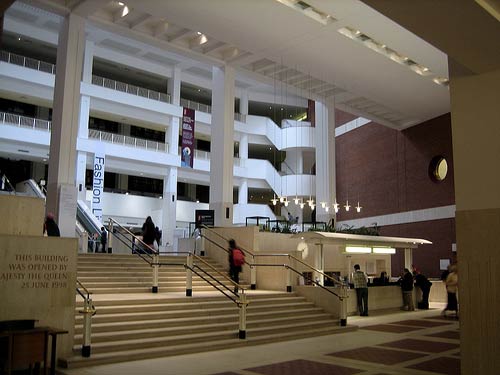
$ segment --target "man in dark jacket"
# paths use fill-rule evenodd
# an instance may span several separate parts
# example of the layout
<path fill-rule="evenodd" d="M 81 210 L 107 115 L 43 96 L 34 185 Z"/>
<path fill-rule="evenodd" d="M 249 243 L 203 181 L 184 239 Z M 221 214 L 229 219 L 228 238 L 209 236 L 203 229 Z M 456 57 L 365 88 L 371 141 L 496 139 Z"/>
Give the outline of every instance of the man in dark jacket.
<path fill-rule="evenodd" d="M 419 272 L 415 275 L 415 286 L 420 288 L 422 292 L 422 301 L 418 303 L 418 308 L 421 309 L 428 309 L 429 307 L 429 300 L 430 288 L 432 287 L 432 283 L 428 280 L 426 276 Z"/>
<path fill-rule="evenodd" d="M 415 311 L 413 299 L 413 276 L 409 270 L 405 267 L 403 276 L 400 279 L 400 283 L 403 295 L 403 305 L 402 310 Z"/>

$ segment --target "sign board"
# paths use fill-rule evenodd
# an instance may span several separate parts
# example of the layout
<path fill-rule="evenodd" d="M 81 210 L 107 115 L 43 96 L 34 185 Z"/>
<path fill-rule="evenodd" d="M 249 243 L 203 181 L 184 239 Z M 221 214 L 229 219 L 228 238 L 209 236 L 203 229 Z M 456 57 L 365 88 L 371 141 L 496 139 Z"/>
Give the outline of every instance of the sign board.
<path fill-rule="evenodd" d="M 105 156 L 104 152 L 96 151 L 94 156 L 93 171 L 92 197 L 91 208 L 93 214 L 102 224 L 103 208 L 103 200 L 104 178 L 105 160 Z"/>
<path fill-rule="evenodd" d="M 181 139 L 181 166 L 186 167 L 193 168 L 194 150 L 194 142 L 195 120 L 195 110 L 188 108 L 183 108 L 182 128 Z"/>
<path fill-rule="evenodd" d="M 202 224 L 203 225 L 210 227 L 214 227 L 215 217 L 215 211 L 213 210 L 195 210 L 195 216 L 196 228 L 200 228 Z"/>

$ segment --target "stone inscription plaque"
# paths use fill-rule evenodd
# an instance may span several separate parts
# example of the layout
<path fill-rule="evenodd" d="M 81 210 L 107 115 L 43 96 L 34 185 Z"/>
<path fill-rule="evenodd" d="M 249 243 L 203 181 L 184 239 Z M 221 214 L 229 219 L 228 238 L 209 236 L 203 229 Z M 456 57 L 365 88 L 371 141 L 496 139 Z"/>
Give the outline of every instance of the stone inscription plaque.
<path fill-rule="evenodd" d="M 29 254 L 21 252 L 11 254 L 10 259 L 5 259 L 9 263 L 3 266 L 0 275 L 0 288 L 6 287 L 10 289 L 43 289 L 66 288 L 68 287 L 69 276 L 68 271 L 69 256 L 55 253 L 41 254 L 36 252 Z"/>

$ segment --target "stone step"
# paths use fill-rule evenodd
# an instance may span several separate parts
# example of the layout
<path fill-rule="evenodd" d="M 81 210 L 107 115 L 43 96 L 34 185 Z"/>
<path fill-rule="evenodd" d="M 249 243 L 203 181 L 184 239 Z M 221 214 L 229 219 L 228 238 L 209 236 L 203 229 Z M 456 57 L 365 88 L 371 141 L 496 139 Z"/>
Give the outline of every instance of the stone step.
<path fill-rule="evenodd" d="M 120 322 L 115 322 L 93 323 L 92 328 L 93 338 L 96 333 L 116 332 L 131 331 L 149 329 L 159 329 L 167 327 L 174 327 L 187 325 L 189 326 L 199 324 L 200 316 L 192 316 L 190 317 L 177 317 L 170 319 L 142 320 L 130 321 L 125 325 Z M 255 326 L 264 325 L 273 320 L 282 320 L 286 319 L 292 321 L 300 318 L 310 320 L 316 317 L 325 315 L 323 311 L 319 308 L 313 309 L 305 308 L 307 309 L 297 309 L 289 313 L 281 314 L 277 317 L 274 313 L 266 312 L 255 313 L 247 316 L 247 324 L 252 324 Z M 204 316 L 204 322 L 216 323 L 226 323 L 238 319 L 238 310 L 227 314 Z M 75 326 L 75 334 L 81 335 L 83 332 L 83 326 L 81 322 Z"/>
<path fill-rule="evenodd" d="M 150 320 L 178 318 L 193 316 L 203 316 L 210 311 L 212 316 L 219 315 L 229 315 L 238 313 L 236 305 L 215 309 L 192 309 L 184 310 L 162 311 L 152 311 L 139 313 L 125 312 L 101 315 L 98 313 L 92 317 L 92 325 L 105 322 L 127 322 L 141 320 Z M 312 303 L 304 303 L 298 304 L 292 303 L 290 304 L 269 305 L 248 307 L 248 313 L 267 313 L 269 314 L 292 315 L 296 309 L 302 309 L 306 308 L 313 312 L 316 309 Z M 74 323 L 79 324 L 83 319 L 82 315 L 76 315 Z"/>
<path fill-rule="evenodd" d="M 227 318 L 217 320 L 204 318 L 202 323 L 199 318 L 190 320 L 181 321 L 180 319 L 176 319 L 178 324 L 166 326 L 157 326 L 149 328 L 144 328 L 132 329 L 130 326 L 128 330 L 116 331 L 103 331 L 97 332 L 93 330 L 92 339 L 92 343 L 137 339 L 137 337 L 146 338 L 161 337 L 194 333 L 218 332 L 227 330 L 238 331 L 238 318 L 236 314 L 230 322 Z M 295 327 L 308 325 L 316 327 L 323 324 L 327 325 L 332 323 L 331 318 L 323 313 L 309 314 L 305 312 L 301 315 L 296 315 L 292 319 L 283 317 L 275 318 L 253 320 L 249 319 L 247 322 L 247 333 L 251 333 L 260 329 L 266 328 L 268 330 L 281 330 L 280 325 L 288 325 L 293 324 Z M 81 345 L 83 340 L 82 332 L 75 335 L 75 345 Z"/>
<path fill-rule="evenodd" d="M 78 354 L 79 348 L 75 349 L 75 355 L 66 359 L 60 360 L 60 365 L 67 368 L 75 368 L 79 367 L 144 359 L 163 357 L 225 349 L 283 341 L 298 339 L 306 337 L 314 337 L 322 335 L 351 332 L 358 328 L 354 326 L 341 327 L 334 324 L 329 326 L 318 329 L 307 329 L 281 332 L 280 334 L 265 334 L 254 337 L 248 337 L 244 340 L 236 338 L 237 333 L 235 331 L 230 339 L 221 339 L 197 342 L 188 342 L 184 343 L 178 342 L 172 347 L 136 348 L 108 353 L 94 353 L 92 345 L 92 353 L 91 357 L 85 358 Z"/>

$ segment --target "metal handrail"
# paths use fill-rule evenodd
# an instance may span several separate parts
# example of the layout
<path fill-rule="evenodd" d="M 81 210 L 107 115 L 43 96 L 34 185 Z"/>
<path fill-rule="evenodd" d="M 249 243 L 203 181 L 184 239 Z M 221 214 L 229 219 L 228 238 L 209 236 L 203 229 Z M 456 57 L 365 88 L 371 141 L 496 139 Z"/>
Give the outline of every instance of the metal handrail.
<path fill-rule="evenodd" d="M 93 129 L 89 129 L 89 138 L 94 139 L 105 142 L 138 148 L 142 148 L 155 151 L 168 153 L 169 149 L 169 144 L 167 143 L 156 141 L 140 138 L 132 137 L 120 134 L 105 132 L 98 130 Z"/>
<path fill-rule="evenodd" d="M 248 250 L 243 248 L 244 247 L 239 247 L 244 253 L 248 253 L 255 260 L 256 257 L 268 257 L 272 256 L 283 257 L 287 257 L 288 259 L 292 259 L 300 263 L 309 269 L 331 280 L 340 286 L 345 286 L 344 283 L 328 275 L 305 262 L 290 254 L 283 254 L 279 253 L 273 254 L 255 254 Z M 201 227 L 215 234 L 226 241 L 229 241 L 226 238 L 210 228 L 204 225 L 201 226 Z M 245 261 L 250 267 L 265 266 L 269 266 L 268 264 L 248 263 L 245 259 Z M 211 242 L 222 248 L 226 251 L 227 250 L 202 234 L 202 236 Z M 285 265 L 275 264 L 274 266 L 287 266 Z"/>
<path fill-rule="evenodd" d="M 132 236 L 132 238 L 135 242 L 139 242 L 144 248 L 148 249 L 152 252 L 143 254 L 139 252 L 135 253 L 140 256 L 140 257 L 151 265 L 151 266 L 155 264 L 151 259 L 151 261 L 145 258 L 143 255 L 147 255 L 151 258 L 155 255 L 159 255 L 159 251 L 158 251 L 145 243 L 142 239 L 137 236 L 120 224 L 115 220 L 113 218 L 109 218 L 109 223 L 114 226 L 115 225 L 117 226 L 124 231 Z M 114 233 L 110 233 L 113 235 L 123 243 L 126 245 L 126 243 L 119 237 Z"/>
<path fill-rule="evenodd" d="M 2 50 L 0 53 L 0 60 L 8 63 L 17 65 L 51 74 L 55 74 L 56 69 L 56 65 L 39 60 L 19 55 Z"/>
<path fill-rule="evenodd" d="M 211 113 L 212 108 L 210 105 L 206 105 L 202 103 L 191 101 L 187 99 L 181 98 L 180 100 L 180 104 L 182 107 L 186 107 L 198 111 L 207 113 Z"/>
<path fill-rule="evenodd" d="M 170 94 L 156 91 L 126 83 L 103 77 L 92 75 L 92 84 L 95 85 L 114 90 L 119 91 L 133 95 L 142 97 L 158 101 L 167 103 L 171 103 L 171 98 Z"/>
<path fill-rule="evenodd" d="M 20 127 L 25 127 L 40 130 L 51 131 L 51 121 L 28 117 L 6 112 L 0 112 L 1 123 L 8 125 L 14 125 Z"/>

